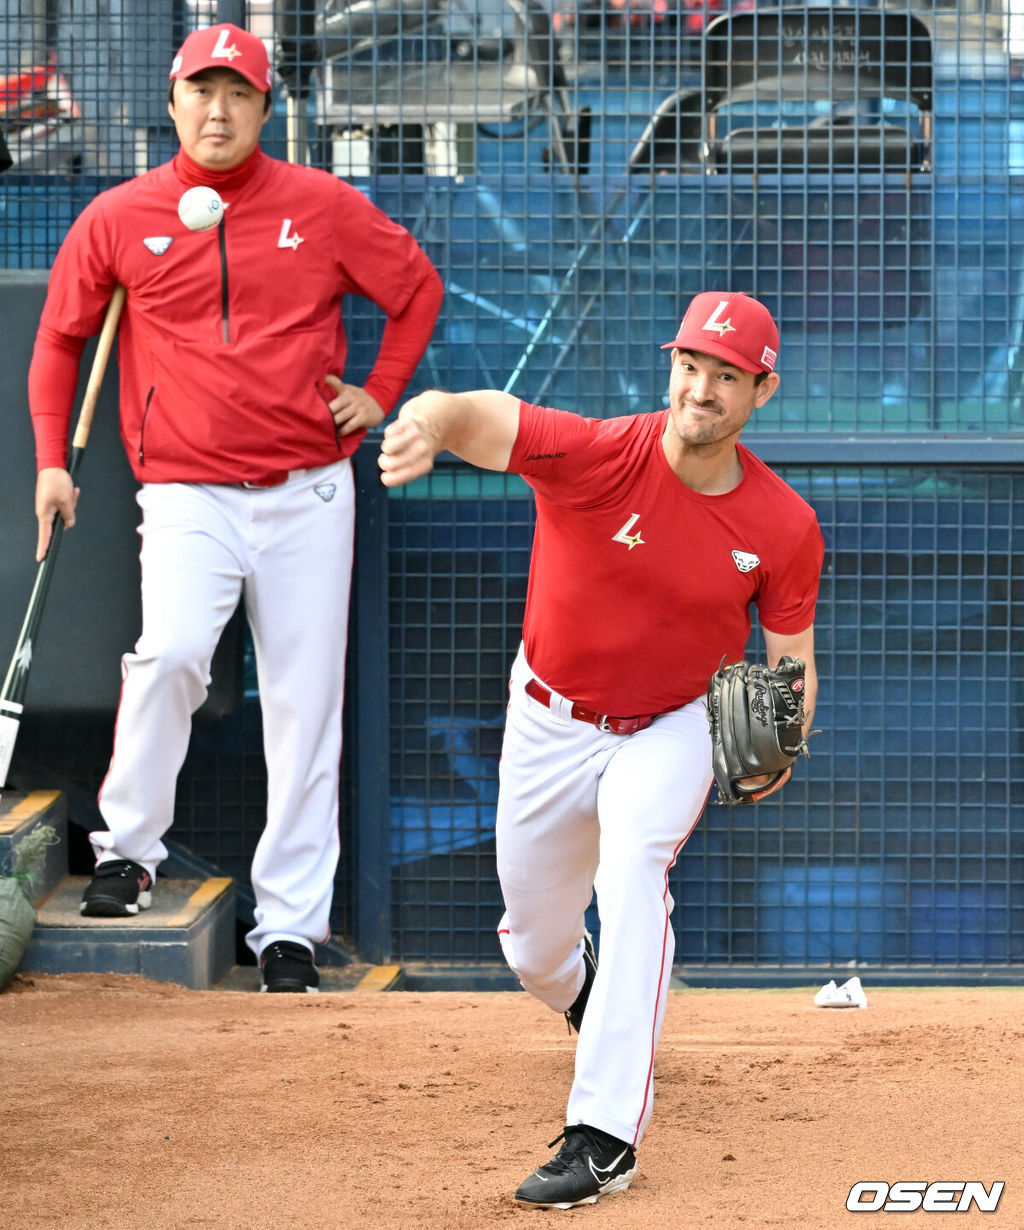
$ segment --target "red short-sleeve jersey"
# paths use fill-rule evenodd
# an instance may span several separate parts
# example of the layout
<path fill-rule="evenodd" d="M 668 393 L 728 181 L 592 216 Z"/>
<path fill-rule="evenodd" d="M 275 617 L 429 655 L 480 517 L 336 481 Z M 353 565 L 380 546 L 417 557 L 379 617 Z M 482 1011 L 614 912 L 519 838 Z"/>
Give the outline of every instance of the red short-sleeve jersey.
<path fill-rule="evenodd" d="M 797 634 L 813 624 L 824 546 L 815 513 L 805 501 L 747 449 L 737 445 L 744 473 L 738 487 L 723 495 L 704 495 L 686 486 L 671 469 L 661 444 L 668 411 L 601 420 L 521 403 L 518 435 L 508 469 L 524 477 L 536 494 L 537 519 L 524 626 L 524 645 L 531 668 L 549 686 L 584 707 L 619 716 L 665 712 L 701 696 L 720 661 L 741 659 L 750 632 L 752 603 L 764 627 L 779 634 Z"/>

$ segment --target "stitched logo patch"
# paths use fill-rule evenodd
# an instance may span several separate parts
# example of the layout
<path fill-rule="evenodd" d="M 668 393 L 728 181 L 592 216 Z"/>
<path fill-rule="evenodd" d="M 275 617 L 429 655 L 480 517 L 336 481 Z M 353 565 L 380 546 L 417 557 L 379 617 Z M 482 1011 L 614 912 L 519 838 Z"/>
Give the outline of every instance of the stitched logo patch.
<path fill-rule="evenodd" d="M 640 514 L 632 514 L 627 521 L 616 534 L 612 536 L 612 540 L 626 545 L 630 551 L 636 546 L 645 544 L 639 531 L 634 534 L 630 532 L 639 519 Z"/>
<path fill-rule="evenodd" d="M 299 236 L 297 232 L 291 233 L 292 220 L 288 218 L 283 220 L 277 246 L 279 248 L 285 249 L 290 247 L 295 252 L 299 246 L 304 240 Z"/>

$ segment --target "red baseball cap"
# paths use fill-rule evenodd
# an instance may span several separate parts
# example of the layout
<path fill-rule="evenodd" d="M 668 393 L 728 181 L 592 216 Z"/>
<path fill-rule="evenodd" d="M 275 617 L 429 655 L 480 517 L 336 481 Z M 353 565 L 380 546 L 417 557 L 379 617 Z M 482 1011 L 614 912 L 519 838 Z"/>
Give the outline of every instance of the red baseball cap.
<path fill-rule="evenodd" d="M 262 40 L 250 33 L 232 24 L 224 23 L 194 31 L 186 39 L 173 60 L 169 75 L 170 80 L 188 78 L 206 69 L 221 67 L 231 68 L 242 76 L 261 92 L 267 92 L 272 88 L 273 74 L 266 48 Z"/>
<path fill-rule="evenodd" d="M 710 354 L 747 371 L 774 371 L 779 345 L 778 329 L 768 309 L 760 302 L 743 293 L 705 292 L 694 297 L 686 311 L 675 339 L 663 345 L 662 349 L 675 348 Z"/>

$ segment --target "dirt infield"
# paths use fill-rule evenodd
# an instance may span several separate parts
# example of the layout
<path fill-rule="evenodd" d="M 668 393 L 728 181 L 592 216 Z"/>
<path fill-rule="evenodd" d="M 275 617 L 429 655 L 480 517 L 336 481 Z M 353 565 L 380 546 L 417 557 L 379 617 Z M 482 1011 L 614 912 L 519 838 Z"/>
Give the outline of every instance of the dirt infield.
<path fill-rule="evenodd" d="M 996 1214 L 960 1213 L 953 1223 L 1024 1227 L 1024 1079 L 1024 989 L 873 990 L 867 978 L 868 1010 L 823 1010 L 811 1006 L 813 991 L 673 991 L 658 1059 L 656 1106 L 631 1190 L 570 1213 L 521 1209 L 510 1198 L 515 1186 L 549 1154 L 546 1145 L 561 1129 L 574 1048 L 561 1020 L 523 993 L 347 993 L 301 997 L 187 990 L 124 976 L 19 977 L 0 998 L 4 1067 L 0 1105 L 0 1215 L 7 1230 L 54 1226 L 77 1230 L 175 1230 L 198 1227 L 250 1230 L 332 1230 L 350 1227 L 413 1230 L 482 1230 L 490 1225 L 685 1230 L 691 1227 L 832 1227 L 861 1217 L 844 1208 L 852 1184 L 865 1180 L 1006 1182 Z M 868 1227 L 894 1220 L 879 1212 L 862 1219 Z"/>

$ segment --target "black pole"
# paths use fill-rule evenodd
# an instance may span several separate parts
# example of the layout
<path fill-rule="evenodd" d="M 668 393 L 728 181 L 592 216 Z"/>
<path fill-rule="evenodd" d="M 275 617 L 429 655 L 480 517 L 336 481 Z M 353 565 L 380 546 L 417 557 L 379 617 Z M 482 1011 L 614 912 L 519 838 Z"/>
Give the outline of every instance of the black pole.
<path fill-rule="evenodd" d="M 389 502 L 376 462 L 377 449 L 368 441 L 353 455 L 357 502 L 349 664 L 346 703 L 353 717 L 349 730 L 350 745 L 343 754 L 349 757 L 353 787 L 352 811 L 356 909 L 354 922 L 356 947 L 363 961 L 378 964 L 389 961 L 391 954 L 390 765 L 388 569 L 387 533 Z"/>
<path fill-rule="evenodd" d="M 305 98 L 313 70 L 320 65 L 322 50 L 316 27 L 316 0 L 278 0 L 275 22 L 277 71 L 286 84 L 290 97 L 299 100 Z"/>
<path fill-rule="evenodd" d="M 217 24 L 228 23 L 235 25 L 243 29 L 247 27 L 246 16 L 246 7 L 245 0 L 217 0 L 216 12 Z"/>

